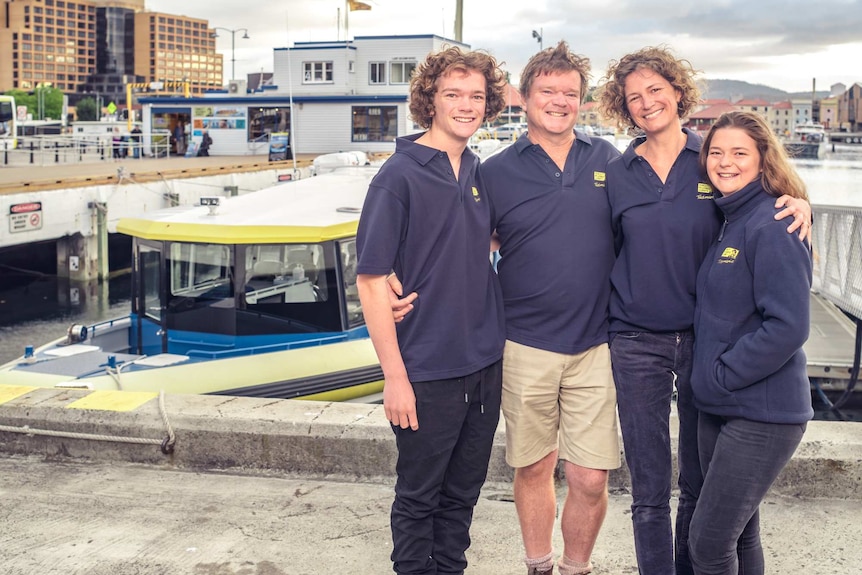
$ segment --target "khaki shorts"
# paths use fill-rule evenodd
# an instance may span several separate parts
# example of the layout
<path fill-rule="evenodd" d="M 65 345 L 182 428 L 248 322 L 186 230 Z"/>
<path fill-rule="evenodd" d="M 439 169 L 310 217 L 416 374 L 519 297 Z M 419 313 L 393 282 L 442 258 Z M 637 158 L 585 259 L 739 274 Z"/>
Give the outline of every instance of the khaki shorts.
<path fill-rule="evenodd" d="M 608 344 L 601 344 L 581 353 L 573 355 L 550 352 L 508 341 L 504 349 L 502 406 L 506 427 L 506 462 L 516 468 L 529 466 L 559 448 L 559 458 L 589 469 L 616 469 L 621 465 L 615 394 Z"/>

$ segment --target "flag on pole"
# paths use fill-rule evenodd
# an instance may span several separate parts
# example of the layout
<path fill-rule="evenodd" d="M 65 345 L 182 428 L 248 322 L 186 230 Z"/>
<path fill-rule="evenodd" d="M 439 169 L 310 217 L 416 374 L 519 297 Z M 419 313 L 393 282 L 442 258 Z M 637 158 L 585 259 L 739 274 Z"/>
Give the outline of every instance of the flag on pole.
<path fill-rule="evenodd" d="M 349 11 L 371 10 L 371 5 L 357 0 L 347 0 L 348 6 Z"/>

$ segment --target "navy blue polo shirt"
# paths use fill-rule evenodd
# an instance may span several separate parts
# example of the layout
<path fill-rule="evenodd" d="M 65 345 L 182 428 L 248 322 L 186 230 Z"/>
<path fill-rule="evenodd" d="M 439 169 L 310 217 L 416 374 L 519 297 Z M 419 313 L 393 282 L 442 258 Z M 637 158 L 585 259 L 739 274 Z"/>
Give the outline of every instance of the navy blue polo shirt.
<path fill-rule="evenodd" d="M 606 163 L 620 154 L 608 141 L 576 133 L 576 137 L 565 163 L 565 169 L 560 170 L 543 149 L 523 135 L 512 145 L 485 161 L 480 170 L 492 201 L 492 221 L 501 241 L 498 271 L 503 292 L 507 334 L 508 339 L 527 346 L 559 353 L 576 354 L 608 340 L 607 310 L 610 287 L 609 276 L 614 261 L 614 249 L 605 179 Z"/>
<path fill-rule="evenodd" d="M 698 157 L 702 142 L 700 136 L 684 128 L 688 139 L 663 184 L 645 159 L 635 153 L 635 148 L 646 140 L 642 137 L 634 140 L 621 157 L 609 163 L 607 170 L 608 189 L 618 253 L 611 279 L 613 289 L 610 301 L 610 332 L 633 331 L 670 332 L 692 329 L 694 317 L 697 273 L 707 251 L 717 235 L 721 221 L 708 180 L 700 172 Z"/>
<path fill-rule="evenodd" d="M 479 159 L 467 148 L 462 155 L 458 180 L 446 153 L 414 142 L 422 133 L 396 139 L 396 152 L 385 163 L 372 181 L 365 200 L 357 235 L 358 274 L 381 275 L 394 271 L 402 281 L 405 294 L 415 291 L 419 294 L 412 311 L 396 327 L 399 346 L 410 380 L 416 382 L 456 378 L 476 372 L 501 358 L 505 335 L 500 287 L 489 260 L 490 206 L 477 172 Z"/>

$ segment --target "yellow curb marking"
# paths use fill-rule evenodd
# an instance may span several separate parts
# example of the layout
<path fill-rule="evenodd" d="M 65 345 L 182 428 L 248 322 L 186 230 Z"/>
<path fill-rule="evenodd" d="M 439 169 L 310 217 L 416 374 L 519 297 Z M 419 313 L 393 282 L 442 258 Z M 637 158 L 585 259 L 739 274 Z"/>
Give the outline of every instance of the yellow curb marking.
<path fill-rule="evenodd" d="M 23 386 L 4 386 L 0 386 L 0 404 L 6 403 L 30 392 L 36 389 L 35 387 Z"/>
<path fill-rule="evenodd" d="M 65 407 L 72 409 L 83 409 L 113 411 L 133 411 L 148 401 L 158 396 L 157 392 L 135 392 L 104 390 L 99 390 L 91 393 L 84 397 L 69 404 Z"/>

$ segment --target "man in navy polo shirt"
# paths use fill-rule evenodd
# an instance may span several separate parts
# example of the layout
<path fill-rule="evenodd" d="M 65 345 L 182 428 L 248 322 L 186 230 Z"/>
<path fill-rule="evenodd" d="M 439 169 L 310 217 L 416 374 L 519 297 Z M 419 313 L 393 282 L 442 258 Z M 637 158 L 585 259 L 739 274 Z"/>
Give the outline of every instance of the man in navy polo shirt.
<path fill-rule="evenodd" d="M 500 243 L 498 271 L 503 293 L 507 335 L 504 354 L 502 407 L 506 422 L 507 462 L 515 468 L 514 496 L 530 575 L 551 574 L 555 560 L 551 542 L 557 506 L 553 478 L 558 459 L 563 460 L 568 491 L 560 518 L 564 547 L 558 566 L 560 575 L 578 575 L 591 572 L 590 556 L 607 509 L 607 471 L 621 465 L 613 381 L 608 348 L 608 321 L 609 277 L 614 261 L 614 245 L 605 181 L 605 165 L 619 153 L 609 142 L 574 131 L 590 68 L 588 59 L 572 54 L 564 41 L 533 56 L 522 73 L 520 89 L 527 117 L 527 132 L 511 146 L 486 161 L 480 171 L 492 203 L 492 221 Z"/>
<path fill-rule="evenodd" d="M 502 350 L 505 336 L 500 286 L 489 262 L 490 206 L 478 173 L 478 158 L 466 147 L 469 139 L 483 121 L 494 119 L 504 106 L 505 78 L 492 56 L 450 48 L 427 58 L 417 69 L 411 82 L 410 110 L 414 120 L 428 130 L 396 141 L 396 153 L 383 165 L 369 187 L 357 233 L 357 283 L 366 323 L 384 374 L 384 409 L 395 433 L 398 452 L 395 498 L 391 512 L 394 571 L 400 574 L 464 573 L 473 510 L 485 477 L 500 410 Z M 396 325 L 390 307 L 387 276 L 394 271 L 408 290 L 422 293 L 409 316 Z"/>

